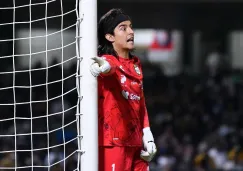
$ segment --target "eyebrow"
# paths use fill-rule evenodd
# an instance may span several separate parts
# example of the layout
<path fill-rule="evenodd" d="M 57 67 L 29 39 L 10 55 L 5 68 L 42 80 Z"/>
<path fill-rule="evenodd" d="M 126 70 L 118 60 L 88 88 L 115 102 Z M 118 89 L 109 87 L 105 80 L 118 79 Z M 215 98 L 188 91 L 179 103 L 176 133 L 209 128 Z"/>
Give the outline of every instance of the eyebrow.
<path fill-rule="evenodd" d="M 119 25 L 119 27 L 126 26 L 128 26 L 126 24 L 123 24 Z"/>
<path fill-rule="evenodd" d="M 132 26 L 132 24 L 123 24 L 119 25 L 119 27 L 126 26 Z"/>

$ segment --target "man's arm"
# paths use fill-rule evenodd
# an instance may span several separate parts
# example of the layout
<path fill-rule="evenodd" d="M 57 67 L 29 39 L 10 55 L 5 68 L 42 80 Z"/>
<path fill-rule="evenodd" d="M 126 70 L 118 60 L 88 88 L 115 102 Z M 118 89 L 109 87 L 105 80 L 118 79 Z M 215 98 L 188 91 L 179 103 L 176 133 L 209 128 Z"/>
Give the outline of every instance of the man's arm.
<path fill-rule="evenodd" d="M 144 94 L 143 90 L 142 93 L 140 101 L 140 108 L 141 106 L 140 111 L 141 109 L 140 113 L 142 117 L 141 119 L 143 128 L 150 127 L 149 119 L 147 110 L 146 105 Z"/>
<path fill-rule="evenodd" d="M 152 133 L 150 129 L 150 126 L 148 114 L 146 106 L 144 94 L 143 90 L 142 89 L 142 93 L 140 101 L 141 111 L 142 118 L 141 116 L 143 129 L 142 131 L 143 133 L 143 140 L 144 150 L 142 150 L 140 155 L 143 160 L 150 162 L 153 158 L 157 151 L 157 150 L 156 146 L 154 142 L 154 138 Z"/>

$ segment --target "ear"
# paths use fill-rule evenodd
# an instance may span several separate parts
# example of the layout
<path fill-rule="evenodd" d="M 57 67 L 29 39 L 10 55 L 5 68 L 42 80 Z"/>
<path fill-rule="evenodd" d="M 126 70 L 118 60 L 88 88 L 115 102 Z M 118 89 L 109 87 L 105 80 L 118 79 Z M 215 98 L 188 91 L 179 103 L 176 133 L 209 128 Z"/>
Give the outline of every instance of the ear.
<path fill-rule="evenodd" d="M 109 42 L 113 43 L 115 40 L 113 35 L 111 34 L 106 34 L 105 37 Z"/>

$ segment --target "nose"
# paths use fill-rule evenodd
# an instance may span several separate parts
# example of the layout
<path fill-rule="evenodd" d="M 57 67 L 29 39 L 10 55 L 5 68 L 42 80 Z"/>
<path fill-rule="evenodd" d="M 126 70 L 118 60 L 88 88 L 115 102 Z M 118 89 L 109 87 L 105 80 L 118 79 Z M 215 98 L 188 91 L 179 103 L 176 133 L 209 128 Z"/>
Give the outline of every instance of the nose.
<path fill-rule="evenodd" d="M 130 27 L 129 26 L 128 33 L 130 34 L 134 34 L 134 32 L 132 28 Z"/>

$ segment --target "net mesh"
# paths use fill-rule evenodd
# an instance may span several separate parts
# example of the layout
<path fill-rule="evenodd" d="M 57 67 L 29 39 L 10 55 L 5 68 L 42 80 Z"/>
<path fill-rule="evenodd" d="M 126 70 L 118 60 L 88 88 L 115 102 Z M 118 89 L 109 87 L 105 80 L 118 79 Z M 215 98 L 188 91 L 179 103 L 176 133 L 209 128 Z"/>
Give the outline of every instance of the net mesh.
<path fill-rule="evenodd" d="M 53 0 L 12 0 L 0 3 L 0 13 L 2 17 L 0 24 L 1 31 L 0 38 L 0 146 L 0 170 L 34 170 L 38 171 L 47 170 L 78 170 L 79 165 L 78 142 L 78 135 L 77 122 L 79 119 L 77 112 L 77 88 L 76 84 L 77 72 L 77 62 L 76 49 L 77 43 L 76 32 L 78 14 L 77 9 L 77 2 L 73 1 Z"/>

